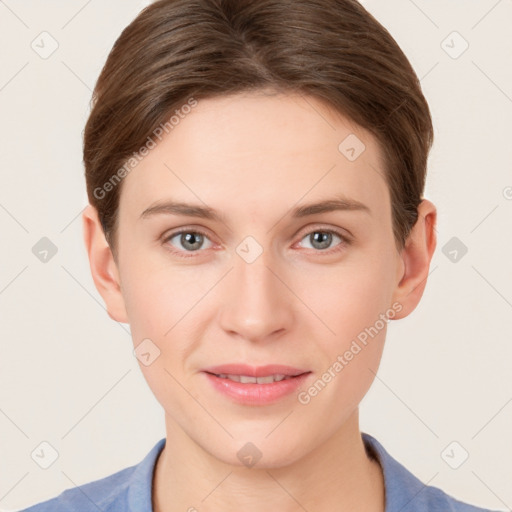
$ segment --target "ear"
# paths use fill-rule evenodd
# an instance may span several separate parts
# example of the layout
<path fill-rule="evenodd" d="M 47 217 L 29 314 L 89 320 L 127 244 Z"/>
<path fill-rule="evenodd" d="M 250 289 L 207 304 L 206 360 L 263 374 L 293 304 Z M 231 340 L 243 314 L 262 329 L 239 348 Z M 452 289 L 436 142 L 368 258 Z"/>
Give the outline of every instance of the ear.
<path fill-rule="evenodd" d="M 437 218 L 437 212 L 435 206 L 424 198 L 418 207 L 418 218 L 409 235 L 400 255 L 403 271 L 393 295 L 393 302 L 397 301 L 402 305 L 402 309 L 393 319 L 405 318 L 416 308 L 423 294 L 426 284 L 431 260 L 437 244 L 435 229 Z"/>
<path fill-rule="evenodd" d="M 101 295 L 106 305 L 107 313 L 113 320 L 124 323 L 129 323 L 125 307 L 124 299 L 121 291 L 120 278 L 116 262 L 114 260 L 110 247 L 106 241 L 96 208 L 89 203 L 82 214 L 83 232 L 84 241 L 89 259 L 91 274 L 96 288 Z"/>

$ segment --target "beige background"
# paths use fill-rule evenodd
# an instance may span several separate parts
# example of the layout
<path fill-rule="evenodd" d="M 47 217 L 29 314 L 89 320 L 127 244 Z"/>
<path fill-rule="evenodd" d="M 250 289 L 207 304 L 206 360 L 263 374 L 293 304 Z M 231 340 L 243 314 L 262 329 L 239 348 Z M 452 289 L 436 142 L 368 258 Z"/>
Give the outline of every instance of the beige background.
<path fill-rule="evenodd" d="M 117 36 L 148 1 L 65 1 L 0 0 L 0 174 L 0 229 L 2 238 L 0 256 L 0 511 L 14 510 L 51 497 L 70 487 L 94 480 L 138 462 L 164 434 L 163 413 L 143 379 L 132 351 L 129 326 L 111 321 L 92 282 L 82 238 L 80 214 L 86 203 L 81 150 L 81 138 L 94 82 Z M 368 0 L 363 3 L 393 35 L 411 61 L 420 78 L 434 118 L 436 141 L 431 155 L 426 196 L 439 207 L 438 244 L 423 301 L 410 317 L 391 324 L 379 375 L 361 406 L 361 429 L 374 435 L 394 457 L 429 485 L 436 485 L 465 502 L 506 511 L 512 507 L 512 438 L 512 381 L 510 377 L 512 354 L 512 172 L 512 42 L 510 36 L 511 0 Z M 30 456 L 46 440 L 60 453 L 49 469 L 41 469 Z M 44 264 L 31 251 L 42 237 L 50 238 L 58 252 Z M 456 460 L 466 450 L 470 457 L 457 469 L 450 468 L 440 454 L 453 441 L 459 443 L 451 453 Z M 58 44 L 57 50 L 45 60 L 31 47 L 46 37 L 45 49 L 51 49 L 52 37 Z M 464 256 L 454 243 L 468 247 Z M 470 47 L 455 59 L 466 42 Z"/>

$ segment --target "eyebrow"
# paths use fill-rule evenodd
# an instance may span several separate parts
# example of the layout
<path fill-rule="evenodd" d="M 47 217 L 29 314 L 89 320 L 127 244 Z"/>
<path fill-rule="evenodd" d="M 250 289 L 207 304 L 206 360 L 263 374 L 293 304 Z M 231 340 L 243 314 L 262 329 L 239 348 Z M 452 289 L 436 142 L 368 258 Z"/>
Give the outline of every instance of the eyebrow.
<path fill-rule="evenodd" d="M 210 207 L 197 205 L 169 200 L 166 201 L 157 203 L 147 208 L 141 213 L 140 218 L 145 219 L 157 215 L 165 214 L 168 215 L 179 215 L 195 217 L 224 222 L 226 217 Z M 371 214 L 370 208 L 364 204 L 356 200 L 343 197 L 336 197 L 304 205 L 294 208 L 291 213 L 292 218 L 301 218 L 317 214 L 335 211 L 359 211 Z"/>

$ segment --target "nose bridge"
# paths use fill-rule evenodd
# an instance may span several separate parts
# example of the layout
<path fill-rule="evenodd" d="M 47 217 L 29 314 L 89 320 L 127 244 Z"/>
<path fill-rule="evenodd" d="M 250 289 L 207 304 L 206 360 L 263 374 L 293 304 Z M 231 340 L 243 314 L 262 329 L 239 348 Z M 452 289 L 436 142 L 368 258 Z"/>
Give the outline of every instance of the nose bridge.
<path fill-rule="evenodd" d="M 252 237 L 248 237 L 237 247 L 234 259 L 234 267 L 230 275 L 221 315 L 222 326 L 225 330 L 237 333 L 241 336 L 250 340 L 262 339 L 283 328 L 287 328 L 291 315 L 290 304 L 291 298 L 290 293 L 278 277 L 279 273 L 278 266 L 271 250 L 260 246 Z"/>

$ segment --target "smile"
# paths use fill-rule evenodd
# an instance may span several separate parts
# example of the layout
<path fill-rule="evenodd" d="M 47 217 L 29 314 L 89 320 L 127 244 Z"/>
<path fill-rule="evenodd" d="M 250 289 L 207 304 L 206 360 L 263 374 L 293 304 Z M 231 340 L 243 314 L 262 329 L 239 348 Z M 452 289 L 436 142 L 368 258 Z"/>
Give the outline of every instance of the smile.
<path fill-rule="evenodd" d="M 269 384 L 274 382 L 278 382 L 284 380 L 294 378 L 294 376 L 279 374 L 270 375 L 266 376 L 256 377 L 244 375 L 226 374 L 213 374 L 220 378 L 227 379 L 244 384 L 254 383 L 261 384 Z"/>

